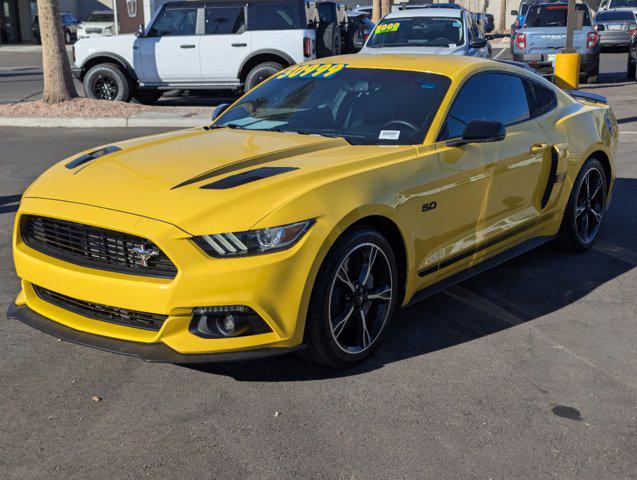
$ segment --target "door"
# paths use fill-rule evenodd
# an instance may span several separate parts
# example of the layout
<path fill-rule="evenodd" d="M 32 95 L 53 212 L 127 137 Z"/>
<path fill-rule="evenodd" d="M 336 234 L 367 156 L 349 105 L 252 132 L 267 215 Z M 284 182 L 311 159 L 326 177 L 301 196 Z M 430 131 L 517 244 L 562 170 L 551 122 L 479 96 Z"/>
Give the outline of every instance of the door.
<path fill-rule="evenodd" d="M 173 7 L 167 6 L 160 11 L 145 37 L 139 39 L 140 56 L 142 64 L 142 71 L 141 80 L 145 83 L 199 83 L 201 79 L 201 65 L 199 55 L 199 46 L 200 38 L 197 34 L 197 21 L 198 9 L 194 7 Z"/>
<path fill-rule="evenodd" d="M 435 255 L 442 263 L 438 274 L 452 273 L 463 268 L 496 249 L 504 248 L 531 236 L 542 207 L 542 200 L 551 166 L 552 157 L 548 137 L 536 119 L 532 118 L 527 99 L 527 92 L 523 79 L 515 75 L 488 72 L 474 75 L 463 85 L 449 112 L 438 143 L 441 176 L 444 180 L 437 203 L 440 210 L 440 249 Z M 448 146 L 445 141 L 460 137 L 466 125 L 473 120 L 488 120 L 502 122 L 506 127 L 506 137 L 502 141 L 466 144 L 461 146 Z"/>
<path fill-rule="evenodd" d="M 246 24 L 245 5 L 236 5 L 226 6 L 205 7 L 204 34 L 200 40 L 200 57 L 202 68 L 202 78 L 205 83 L 220 82 L 237 82 L 239 71 L 243 62 L 249 55 L 252 49 L 251 33 L 247 31 Z"/>

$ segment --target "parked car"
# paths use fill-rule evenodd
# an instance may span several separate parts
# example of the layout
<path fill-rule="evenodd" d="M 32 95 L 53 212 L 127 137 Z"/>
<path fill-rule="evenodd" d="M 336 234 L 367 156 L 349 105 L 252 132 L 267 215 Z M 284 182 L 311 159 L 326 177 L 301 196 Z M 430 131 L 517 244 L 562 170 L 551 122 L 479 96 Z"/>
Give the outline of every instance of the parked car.
<path fill-rule="evenodd" d="M 632 10 L 628 9 L 619 9 L 617 10 L 599 10 L 594 18 L 593 24 L 599 35 L 601 48 L 618 48 L 624 51 L 628 51 L 630 44 L 632 35 L 637 31 L 637 18 Z"/>
<path fill-rule="evenodd" d="M 528 63 L 544 75 L 553 75 L 556 55 L 566 46 L 566 26 L 568 5 L 564 3 L 542 3 L 531 5 L 528 9 L 523 27 L 516 34 L 513 53 L 513 60 Z M 573 46 L 580 55 L 580 76 L 583 81 L 590 83 L 596 82 L 599 74 L 599 54 L 600 50 L 599 35 L 592 25 L 588 6 L 584 4 L 576 4 L 576 11 L 577 24 L 573 35 Z"/>
<path fill-rule="evenodd" d="M 488 42 L 481 34 L 478 26 L 472 14 L 463 9 L 447 8 L 422 8 L 424 9 L 404 10 L 391 13 L 378 23 L 360 53 L 405 53 L 436 54 L 467 55 L 488 58 L 489 54 Z"/>
<path fill-rule="evenodd" d="M 113 12 L 109 10 L 103 10 L 101 11 L 95 11 L 90 14 L 87 20 L 81 23 L 77 27 L 77 39 L 94 37 L 95 36 L 107 36 L 115 34 L 115 21 Z"/>
<path fill-rule="evenodd" d="M 355 54 L 291 67 L 242 97 L 205 127 L 112 143 L 73 155 L 45 171 L 24 193 L 15 220 L 12 249 L 21 291 L 8 308 L 8 317 L 73 343 L 156 361 L 179 363 L 233 361 L 299 351 L 315 362 L 347 369 L 371 356 L 385 339 L 396 311 L 551 240 L 571 254 L 589 251 L 601 235 L 615 180 L 619 126 L 602 96 L 575 92 L 569 95 L 541 77 L 506 63 L 460 56 L 374 55 Z M 595 266 L 590 256 L 579 256 L 583 272 Z M 401 329 L 395 329 L 392 343 L 399 342 Z M 66 362 L 77 365 L 75 349 Z M 571 255 L 563 268 L 576 268 Z M 499 274 L 516 274 L 516 268 L 504 269 Z M 3 334 L 15 326 L 4 324 Z M 544 253 L 534 259 L 544 263 Z M 31 348 L 22 357 L 28 362 Z"/>
<path fill-rule="evenodd" d="M 632 9 L 637 15 L 637 0 L 603 0 L 600 5 L 599 10 L 624 9 Z"/>
<path fill-rule="evenodd" d="M 63 28 L 64 38 L 66 44 L 72 44 L 77 38 L 77 27 L 80 22 L 72 13 L 64 12 L 60 15 L 60 21 Z M 32 24 L 32 34 L 37 44 L 41 44 L 41 39 L 39 21 L 38 15 L 36 15 Z"/>
<path fill-rule="evenodd" d="M 629 45 L 629 50 L 627 62 L 627 74 L 628 78 L 633 79 L 637 82 L 637 32 L 632 35 L 630 46 Z"/>
<path fill-rule="evenodd" d="M 319 17 L 319 22 L 316 33 L 316 52 L 319 57 L 325 57 L 341 54 L 347 30 L 347 24 L 348 18 L 346 12 L 346 7 L 341 3 L 330 1 L 318 1 L 316 5 Z"/>
<path fill-rule="evenodd" d="M 366 6 L 360 7 L 362 6 L 358 6 L 352 11 L 359 12 L 365 13 L 364 14 L 370 19 L 372 18 L 373 8 L 373 7 Z"/>
<path fill-rule="evenodd" d="M 477 21 L 479 25 L 481 25 L 482 29 L 485 34 L 490 34 L 495 28 L 494 17 L 491 13 L 486 13 L 476 12 L 474 14 Z"/>
<path fill-rule="evenodd" d="M 316 32 L 318 17 L 315 3 L 304 0 L 248 0 L 244 2 L 229 3 L 224 0 L 207 0 L 198 2 L 180 1 L 165 3 L 146 30 L 137 35 L 130 34 L 82 39 L 74 47 L 75 60 L 72 69 L 76 77 L 83 82 L 86 95 L 91 98 L 127 101 L 132 97 L 143 103 L 153 103 L 167 90 L 197 90 L 226 89 L 249 90 L 262 81 L 287 66 L 316 57 Z"/>
<path fill-rule="evenodd" d="M 374 24 L 364 12 L 354 11 L 348 11 L 347 14 L 348 20 L 346 33 L 343 40 L 343 53 L 356 53 L 361 50 L 374 27 Z"/>
<path fill-rule="evenodd" d="M 532 5 L 543 3 L 557 3 L 566 1 L 568 0 L 522 0 L 517 10 L 511 10 L 510 14 L 516 17 L 514 22 L 511 26 L 510 49 L 513 53 L 515 36 L 517 32 L 524 24 L 525 19 L 528 8 Z"/>

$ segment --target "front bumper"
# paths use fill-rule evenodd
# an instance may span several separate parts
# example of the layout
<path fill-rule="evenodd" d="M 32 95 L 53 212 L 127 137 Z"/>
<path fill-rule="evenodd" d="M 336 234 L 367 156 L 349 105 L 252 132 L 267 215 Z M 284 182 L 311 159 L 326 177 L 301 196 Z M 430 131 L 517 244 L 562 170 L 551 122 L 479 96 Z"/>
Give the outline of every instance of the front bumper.
<path fill-rule="evenodd" d="M 210 354 L 181 354 L 161 343 L 148 343 L 128 341 L 91 334 L 73 329 L 51 320 L 30 309 L 27 305 L 18 305 L 14 303 L 9 306 L 7 317 L 12 320 L 17 320 L 36 329 L 65 341 L 114 353 L 140 358 L 147 362 L 160 363 L 186 364 L 197 363 L 213 363 L 232 362 L 273 357 L 286 354 L 304 349 L 303 345 L 284 348 L 265 348 L 245 351 Z"/>
<path fill-rule="evenodd" d="M 86 205 L 27 197 L 23 200 L 16 219 L 13 242 L 13 251 L 16 270 L 22 281 L 22 292 L 16 301 L 50 321 L 84 334 L 137 344 L 159 345 L 189 358 L 201 355 L 221 355 L 266 349 L 278 350 L 298 347 L 302 344 L 305 315 L 318 251 L 324 240 L 327 229 L 319 222 L 292 248 L 279 252 L 242 258 L 216 259 L 207 256 L 194 244 L 189 234 L 171 224 L 126 213 Z M 153 242 L 169 256 L 179 270 L 174 278 L 144 277 L 82 266 L 48 256 L 25 245 L 18 231 L 23 214 L 40 215 L 89 224 L 139 236 Z M 194 307 L 245 305 L 258 314 L 272 331 L 227 338 L 204 338 L 189 331 Z M 117 308 L 167 316 L 158 332 L 89 318 L 44 300 L 34 291 L 34 285 L 78 300 Z"/>

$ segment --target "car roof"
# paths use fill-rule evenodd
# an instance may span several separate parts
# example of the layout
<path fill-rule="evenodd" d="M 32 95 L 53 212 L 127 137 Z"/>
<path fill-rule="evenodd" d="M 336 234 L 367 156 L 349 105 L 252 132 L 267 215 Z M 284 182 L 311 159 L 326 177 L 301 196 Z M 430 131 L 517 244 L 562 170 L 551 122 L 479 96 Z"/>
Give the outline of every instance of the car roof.
<path fill-rule="evenodd" d="M 505 71 L 518 71 L 522 69 L 494 61 L 471 56 L 453 55 L 400 54 L 368 54 L 356 53 L 358 54 L 343 55 L 327 58 L 322 58 L 306 62 L 311 64 L 316 63 L 324 64 L 329 63 L 345 64 L 349 67 L 358 68 L 417 71 L 439 74 L 450 77 L 458 75 L 464 76 L 464 70 L 475 71 L 487 68 Z"/>
<path fill-rule="evenodd" d="M 440 17 L 461 18 L 464 10 L 451 8 L 420 8 L 416 9 L 400 10 L 389 14 L 385 17 L 390 19 L 395 18 L 418 17 Z"/>

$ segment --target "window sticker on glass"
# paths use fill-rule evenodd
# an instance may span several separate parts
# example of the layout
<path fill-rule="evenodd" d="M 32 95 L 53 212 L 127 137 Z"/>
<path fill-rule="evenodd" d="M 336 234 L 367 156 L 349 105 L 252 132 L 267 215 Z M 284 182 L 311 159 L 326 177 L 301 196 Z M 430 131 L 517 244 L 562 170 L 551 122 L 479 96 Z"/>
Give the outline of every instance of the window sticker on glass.
<path fill-rule="evenodd" d="M 330 78 L 334 76 L 344 69 L 348 64 L 309 64 L 306 65 L 291 67 L 285 70 L 275 78 L 277 79 L 296 78 Z"/>
<path fill-rule="evenodd" d="M 398 140 L 401 132 L 398 130 L 381 130 L 378 138 L 381 140 Z"/>
<path fill-rule="evenodd" d="M 455 20 L 454 22 L 453 20 L 453 26 L 457 28 L 460 28 L 462 25 L 460 21 Z"/>
<path fill-rule="evenodd" d="M 393 22 L 395 23 L 390 23 L 379 25 L 376 29 L 374 33 L 379 34 L 393 32 L 399 31 L 398 30 L 400 26 L 400 22 Z"/>

